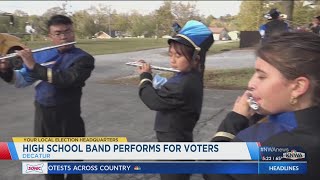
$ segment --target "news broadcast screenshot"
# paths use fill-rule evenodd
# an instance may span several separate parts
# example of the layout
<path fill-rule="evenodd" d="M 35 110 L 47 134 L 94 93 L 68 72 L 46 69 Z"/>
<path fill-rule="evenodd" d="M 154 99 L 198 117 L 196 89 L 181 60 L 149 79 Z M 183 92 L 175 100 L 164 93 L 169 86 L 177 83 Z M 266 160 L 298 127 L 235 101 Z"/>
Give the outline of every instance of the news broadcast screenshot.
<path fill-rule="evenodd" d="M 320 179 L 320 28 L 320 2 L 311 1 L 0 1 L 0 180 L 168 180 L 316 180 Z"/>

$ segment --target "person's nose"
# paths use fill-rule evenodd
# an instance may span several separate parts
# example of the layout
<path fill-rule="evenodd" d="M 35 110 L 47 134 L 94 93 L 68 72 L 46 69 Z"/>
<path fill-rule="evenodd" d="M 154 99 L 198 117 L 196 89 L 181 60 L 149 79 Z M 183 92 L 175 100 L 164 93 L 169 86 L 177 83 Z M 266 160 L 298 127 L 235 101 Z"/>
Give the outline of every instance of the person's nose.
<path fill-rule="evenodd" d="M 175 57 L 174 56 L 170 56 L 170 58 L 169 58 L 171 63 L 174 63 L 175 61 Z"/>
<path fill-rule="evenodd" d="M 249 80 L 247 89 L 250 91 L 254 91 L 256 89 L 255 86 L 256 88 L 256 83 L 255 76 L 253 75 L 250 80 Z"/>
<path fill-rule="evenodd" d="M 59 38 L 62 40 L 68 39 L 68 35 L 64 34 L 60 34 Z"/>

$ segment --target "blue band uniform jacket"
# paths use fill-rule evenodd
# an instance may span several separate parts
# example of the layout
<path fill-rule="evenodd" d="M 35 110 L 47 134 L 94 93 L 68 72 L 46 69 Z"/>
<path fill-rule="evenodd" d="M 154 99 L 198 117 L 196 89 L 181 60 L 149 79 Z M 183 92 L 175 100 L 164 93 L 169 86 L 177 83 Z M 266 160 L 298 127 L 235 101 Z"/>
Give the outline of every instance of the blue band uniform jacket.
<path fill-rule="evenodd" d="M 157 111 L 156 116 L 154 128 L 156 132 L 178 133 L 178 137 L 176 137 L 175 141 L 192 141 L 193 139 L 192 131 L 201 114 L 201 110 L 203 97 L 203 85 L 201 75 L 198 71 L 193 70 L 189 72 L 181 72 L 177 73 L 171 78 L 159 89 L 153 88 L 152 83 L 152 75 L 149 73 L 143 73 L 139 76 L 141 80 L 145 79 L 149 79 L 151 81 L 143 81 L 139 88 L 139 95 L 141 99 L 146 106 L 152 110 Z"/>
<path fill-rule="evenodd" d="M 238 142 L 260 142 L 262 146 L 270 146 L 281 147 L 292 146 L 301 147 L 306 152 L 307 162 L 307 175 L 275 175 L 277 174 L 269 175 L 204 175 L 206 180 L 250 180 L 281 180 L 285 179 L 296 180 L 313 180 L 320 179 L 320 118 L 320 107 L 311 107 L 306 109 L 293 112 L 289 112 L 268 116 L 266 122 L 265 120 L 259 123 L 249 126 L 249 120 L 245 117 L 234 112 L 230 112 L 218 128 L 218 134 L 211 140 L 217 142 L 227 141 Z M 230 136 L 220 136 L 221 132 L 230 135 L 234 135 L 234 137 Z"/>

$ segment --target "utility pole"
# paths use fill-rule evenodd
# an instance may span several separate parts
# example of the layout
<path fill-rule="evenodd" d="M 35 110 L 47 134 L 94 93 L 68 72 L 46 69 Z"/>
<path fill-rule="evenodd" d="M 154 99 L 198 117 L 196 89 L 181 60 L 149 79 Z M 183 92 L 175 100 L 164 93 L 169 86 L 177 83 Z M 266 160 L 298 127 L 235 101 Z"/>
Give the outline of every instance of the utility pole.
<path fill-rule="evenodd" d="M 111 13 L 109 13 L 108 20 L 108 26 L 109 32 L 109 36 L 111 36 Z"/>
<path fill-rule="evenodd" d="M 158 26 L 158 22 L 156 25 L 156 34 L 155 39 L 158 39 L 158 28 L 159 30 Z"/>
<path fill-rule="evenodd" d="M 282 2 L 284 5 L 285 10 L 285 14 L 287 14 L 287 20 L 290 22 L 292 22 L 293 18 L 294 2 L 294 0 L 287 0 Z"/>

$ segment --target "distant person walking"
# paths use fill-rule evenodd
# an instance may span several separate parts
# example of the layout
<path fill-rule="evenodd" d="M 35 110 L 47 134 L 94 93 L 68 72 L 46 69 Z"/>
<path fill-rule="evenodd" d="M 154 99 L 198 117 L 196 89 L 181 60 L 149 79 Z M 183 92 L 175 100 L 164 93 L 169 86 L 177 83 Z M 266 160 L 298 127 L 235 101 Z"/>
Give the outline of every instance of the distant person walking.
<path fill-rule="evenodd" d="M 288 32 L 289 30 L 288 24 L 285 22 L 283 20 L 280 16 L 281 13 L 276 9 L 271 9 L 269 12 L 269 16 L 270 21 L 260 27 L 259 31 L 261 35 L 261 30 L 263 30 L 262 43 L 264 43 L 272 36 L 278 35 L 284 32 Z"/>

